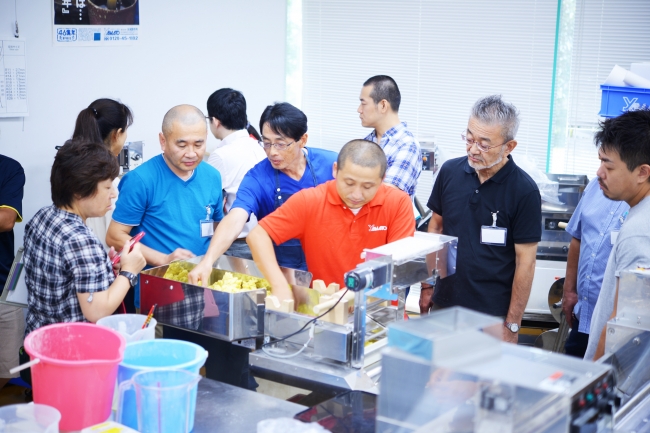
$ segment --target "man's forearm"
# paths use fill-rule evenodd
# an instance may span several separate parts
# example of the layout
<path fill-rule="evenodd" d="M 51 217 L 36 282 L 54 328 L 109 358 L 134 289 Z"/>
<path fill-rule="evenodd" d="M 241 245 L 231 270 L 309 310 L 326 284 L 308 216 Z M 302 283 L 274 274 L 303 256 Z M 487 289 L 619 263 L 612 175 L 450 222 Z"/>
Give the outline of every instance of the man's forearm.
<path fill-rule="evenodd" d="M 605 353 L 607 323 L 606 322 L 600 335 L 598 344 L 593 360 L 597 360 L 602 357 Z M 613 309 L 609 320 L 616 318 L 617 314 L 618 297 L 619 287 L 619 280 L 617 276 L 616 281 L 616 287 L 614 301 Z"/>
<path fill-rule="evenodd" d="M 205 255 L 204 260 L 208 260 L 210 263 L 214 263 L 232 244 L 238 237 L 243 229 L 248 218 L 248 213 L 240 208 L 233 208 L 223 219 L 217 226 L 216 230 L 210 242 L 209 247 Z"/>
<path fill-rule="evenodd" d="M 116 251 L 120 251 L 126 242 L 131 239 L 130 231 L 132 227 L 111 221 L 111 222 L 107 231 L 106 240 L 106 244 L 115 248 Z M 141 244 L 141 252 L 148 265 L 156 267 L 166 264 L 166 255 L 143 244 Z"/>
<path fill-rule="evenodd" d="M 440 215 L 433 212 L 428 225 L 427 232 L 434 234 L 442 234 L 443 226 L 443 219 Z M 427 265 L 431 268 L 436 269 L 436 263 L 430 263 L 428 262 L 434 258 L 427 256 Z M 434 287 L 428 283 L 422 283 L 421 286 L 422 289 L 431 289 Z M 446 257 L 444 257 L 444 265 L 446 268 Z M 440 264 L 437 265 L 441 266 Z"/>
<path fill-rule="evenodd" d="M 572 238 L 570 244 L 568 253 L 564 287 L 564 292 L 577 293 L 577 282 L 578 266 L 580 254 L 580 249 L 581 241 L 576 238 Z"/>
<path fill-rule="evenodd" d="M 443 230 L 443 217 L 438 214 L 434 212 L 433 212 L 428 225 L 428 233 L 438 234 L 442 234 Z"/>
<path fill-rule="evenodd" d="M 530 295 L 535 268 L 535 261 L 536 243 L 532 244 L 516 245 L 517 252 L 515 274 L 513 280 L 511 298 L 509 309 L 506 318 L 507 322 L 520 324 Z"/>
<path fill-rule="evenodd" d="M 507 322 L 520 324 L 530 295 L 532 284 L 532 277 L 534 273 L 534 264 L 532 267 L 528 267 L 528 270 L 521 269 L 518 267 L 515 273 L 512 289 L 511 301 L 506 319 Z"/>
<path fill-rule="evenodd" d="M 247 242 L 250 248 L 254 260 L 258 268 L 270 284 L 274 295 L 279 295 L 287 299 L 286 293 L 290 289 L 287 281 L 278 264 L 271 238 L 268 234 L 261 226 L 257 226 L 251 231 L 247 237 Z M 285 293 L 276 293 L 279 291 Z"/>

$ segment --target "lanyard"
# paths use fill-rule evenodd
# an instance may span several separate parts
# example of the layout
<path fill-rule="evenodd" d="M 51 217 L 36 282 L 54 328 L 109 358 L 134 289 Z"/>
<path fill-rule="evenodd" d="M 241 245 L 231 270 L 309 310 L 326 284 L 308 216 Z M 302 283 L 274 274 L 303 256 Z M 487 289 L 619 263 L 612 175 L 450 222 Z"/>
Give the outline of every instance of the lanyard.
<path fill-rule="evenodd" d="M 275 169 L 274 171 L 275 183 L 275 209 L 279 208 L 283 204 L 285 200 L 283 197 L 280 185 L 279 174 L 279 170 Z M 310 160 L 308 152 L 303 150 L 306 160 L 307 166 L 312 176 L 314 187 L 317 186 L 317 180 L 312 166 Z M 286 195 L 286 200 L 290 199 L 291 194 Z"/>

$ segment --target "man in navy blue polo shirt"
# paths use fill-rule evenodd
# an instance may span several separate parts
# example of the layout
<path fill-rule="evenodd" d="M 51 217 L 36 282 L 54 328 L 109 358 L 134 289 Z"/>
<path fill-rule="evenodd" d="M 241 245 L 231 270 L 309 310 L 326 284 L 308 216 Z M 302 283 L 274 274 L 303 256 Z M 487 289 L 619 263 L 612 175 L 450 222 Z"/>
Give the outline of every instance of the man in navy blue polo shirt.
<path fill-rule="evenodd" d="M 427 205 L 433 212 L 428 231 L 458 237 L 457 269 L 455 275 L 436 282 L 435 292 L 431 286 L 423 285 L 420 302 L 421 313 L 432 309 L 460 306 L 504 318 L 504 341 L 516 343 L 522 318 L 530 293 L 535 267 L 537 243 L 541 240 L 541 199 L 537 185 L 514 161 L 510 154 L 518 144 L 515 138 L 519 123 L 516 107 L 501 100 L 500 94 L 479 99 L 473 106 L 467 129 L 461 136 L 466 145 L 467 156 L 449 160 L 441 168 Z"/>

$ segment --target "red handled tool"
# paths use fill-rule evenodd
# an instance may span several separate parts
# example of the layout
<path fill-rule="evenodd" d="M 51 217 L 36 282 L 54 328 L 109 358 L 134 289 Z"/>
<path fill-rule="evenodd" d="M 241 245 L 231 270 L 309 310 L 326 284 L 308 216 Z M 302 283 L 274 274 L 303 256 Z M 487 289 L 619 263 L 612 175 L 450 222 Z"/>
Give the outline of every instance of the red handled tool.
<path fill-rule="evenodd" d="M 129 252 L 132 250 L 134 245 L 138 242 L 144 237 L 145 233 L 146 232 L 141 232 L 136 235 L 130 239 L 129 244 Z M 122 253 L 123 253 L 123 249 L 122 248 L 111 260 L 112 265 L 116 265 L 120 261 Z"/>
<path fill-rule="evenodd" d="M 144 329 L 148 327 L 151 320 L 153 316 L 155 308 L 157 307 L 157 304 L 153 304 L 151 308 L 147 317 L 142 327 L 142 329 Z"/>

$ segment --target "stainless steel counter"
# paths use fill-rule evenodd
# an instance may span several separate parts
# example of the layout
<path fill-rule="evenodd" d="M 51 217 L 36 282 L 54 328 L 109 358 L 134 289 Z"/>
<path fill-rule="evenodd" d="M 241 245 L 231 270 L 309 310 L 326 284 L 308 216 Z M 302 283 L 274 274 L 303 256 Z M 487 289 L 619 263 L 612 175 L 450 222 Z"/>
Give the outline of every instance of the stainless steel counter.
<path fill-rule="evenodd" d="M 202 433 L 221 432 L 238 433 L 243 432 L 248 433 L 256 431 L 258 422 L 266 419 L 284 417 L 292 417 L 296 414 L 308 408 L 307 407 L 219 382 L 204 378 L 198 383 L 197 403 L 193 433 Z"/>

